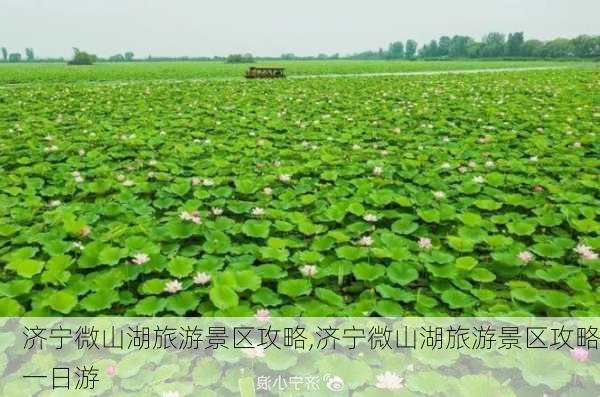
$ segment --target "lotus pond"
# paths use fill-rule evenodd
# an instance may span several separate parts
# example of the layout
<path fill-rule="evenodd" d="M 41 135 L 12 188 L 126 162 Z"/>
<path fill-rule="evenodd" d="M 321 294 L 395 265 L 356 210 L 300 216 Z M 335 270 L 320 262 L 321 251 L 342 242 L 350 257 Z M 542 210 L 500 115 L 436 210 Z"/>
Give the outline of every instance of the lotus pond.
<path fill-rule="evenodd" d="M 126 82 L 144 80 L 177 80 L 223 78 L 242 79 L 245 72 L 251 64 L 226 64 L 220 61 L 191 62 L 149 62 L 127 63 L 101 63 L 90 66 L 73 67 L 63 63 L 47 64 L 42 63 L 0 64 L 0 83 L 33 83 L 46 84 L 50 82 L 82 82 L 87 81 L 104 82 L 119 81 Z M 351 60 L 304 61 L 262 61 L 254 65 L 277 66 L 285 67 L 288 75 L 293 76 L 336 74 L 427 72 L 483 69 L 563 67 L 587 68 L 597 66 L 594 62 L 568 61 L 506 61 L 496 60 L 474 61 L 358 61 Z"/>
<path fill-rule="evenodd" d="M 2 86 L 0 90 L 0 316 L 188 315 L 271 316 L 600 316 L 600 194 L 600 72 L 599 68 L 462 75 L 327 78 L 279 81 L 157 81 L 95 84 L 73 83 Z"/>

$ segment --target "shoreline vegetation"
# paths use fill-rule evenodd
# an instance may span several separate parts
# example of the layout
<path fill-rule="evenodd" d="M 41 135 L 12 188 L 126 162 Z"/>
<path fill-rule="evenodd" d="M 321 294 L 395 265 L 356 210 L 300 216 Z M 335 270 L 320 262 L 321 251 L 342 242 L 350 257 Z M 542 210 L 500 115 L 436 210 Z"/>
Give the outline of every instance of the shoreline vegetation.
<path fill-rule="evenodd" d="M 524 32 L 507 33 L 492 32 L 483 36 L 479 41 L 467 35 L 442 36 L 421 45 L 413 39 L 391 42 L 386 49 L 380 47 L 376 50 L 369 50 L 357 53 L 347 54 L 334 53 L 330 54 L 321 53 L 317 55 L 302 56 L 291 53 L 285 53 L 278 56 L 259 56 L 249 53 L 230 54 L 226 56 L 189 56 L 169 57 L 152 55 L 142 58 L 136 58 L 134 52 L 130 51 L 106 57 L 102 57 L 73 48 L 74 54 L 71 60 L 60 57 L 36 57 L 34 48 L 26 48 L 23 54 L 11 51 L 5 46 L 0 47 L 0 63 L 30 63 L 37 62 L 78 64 L 82 65 L 101 62 L 170 62 L 193 61 L 217 61 L 229 63 L 251 63 L 258 61 L 311 60 L 337 60 L 342 59 L 351 60 L 434 60 L 491 59 L 500 60 L 539 59 L 543 60 L 556 59 L 591 59 L 600 60 L 600 35 L 582 35 L 572 38 L 557 38 L 550 40 L 526 39 Z"/>
<path fill-rule="evenodd" d="M 48 64 L 41 63 L 21 64 L 0 64 L 0 84 L 43 83 L 55 83 L 141 81 L 152 81 L 232 79 L 243 78 L 249 64 L 228 64 L 218 61 L 209 62 L 165 62 L 101 63 L 90 66 L 72 66 L 54 63 Z M 553 61 L 452 60 L 435 62 L 421 60 L 415 61 L 369 61 L 347 60 L 310 61 L 296 60 L 287 60 L 278 62 L 260 61 L 252 65 L 276 65 L 284 67 L 288 76 L 292 78 L 296 77 L 340 75 L 420 73 L 425 72 L 445 72 L 492 69 L 562 68 L 569 67 L 578 68 L 596 68 L 600 63 L 577 61 L 573 62 Z"/>

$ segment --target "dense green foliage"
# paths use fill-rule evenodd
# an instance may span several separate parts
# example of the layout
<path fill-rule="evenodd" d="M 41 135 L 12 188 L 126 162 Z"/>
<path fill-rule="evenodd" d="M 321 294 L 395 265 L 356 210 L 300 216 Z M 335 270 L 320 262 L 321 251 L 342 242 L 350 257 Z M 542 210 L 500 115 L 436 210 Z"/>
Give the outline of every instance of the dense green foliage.
<path fill-rule="evenodd" d="M 250 54 L 232 54 L 228 56 L 227 57 L 225 61 L 225 62 L 231 64 L 237 64 L 254 63 L 254 57 Z"/>
<path fill-rule="evenodd" d="M 599 260 L 587 257 L 600 249 L 599 224 L 600 109 L 598 69 L 431 76 L 311 79 L 279 81 L 146 81 L 138 83 L 5 85 L 0 92 L 0 315 L 164 315 L 203 314 L 250 315 L 266 307 L 274 315 L 559 315 L 600 315 Z M 53 67 L 21 70 L 52 79 Z"/>
<path fill-rule="evenodd" d="M 561 38 L 545 41 L 534 39 L 526 39 L 524 32 L 516 32 L 506 35 L 499 32 L 492 32 L 487 34 L 479 41 L 469 36 L 462 35 L 442 36 L 438 40 L 434 39 L 420 46 L 415 40 L 395 41 L 389 44 L 387 50 L 380 48 L 376 51 L 368 51 L 342 56 L 338 53 L 301 56 L 290 53 L 281 54 L 279 58 L 255 57 L 251 54 L 231 54 L 224 58 L 219 56 L 210 57 L 204 56 L 158 57 L 150 55 L 144 61 L 194 61 L 223 60 L 229 64 L 252 63 L 257 59 L 268 60 L 327 60 L 348 59 L 371 60 L 398 60 L 402 59 L 411 60 L 417 56 L 421 58 L 431 59 L 484 58 L 494 59 L 503 58 L 600 58 L 600 36 L 580 35 L 571 39 Z M 91 61 L 126 62 L 132 61 L 134 57 L 133 52 L 129 51 L 122 54 L 118 54 L 105 58 L 98 58 Z M 34 53 L 32 48 L 25 48 L 27 62 L 35 61 Z M 11 62 L 21 62 L 21 54 L 16 53 Z M 40 60 L 44 62 L 63 62 L 62 58 Z M 2 47 L 3 60 L 7 61 L 7 49 Z"/>
<path fill-rule="evenodd" d="M 600 57 L 600 36 L 581 35 L 571 39 L 559 38 L 547 41 L 532 39 L 525 40 L 525 36 L 523 32 L 510 33 L 506 35 L 498 32 L 493 32 L 485 35 L 480 42 L 471 37 L 462 35 L 444 36 L 424 44 L 419 48 L 418 55 L 422 58 L 500 58 L 506 57 L 513 58 L 594 58 Z M 350 57 L 356 59 L 413 59 L 418 44 L 410 38 L 406 43 L 406 53 L 404 49 L 403 42 L 399 41 L 390 44 L 388 50 L 368 51 L 356 54 Z"/>
<path fill-rule="evenodd" d="M 68 62 L 68 65 L 90 65 L 94 64 L 97 60 L 97 56 L 83 51 L 81 51 L 77 48 L 73 48 L 74 52 L 73 58 Z"/>
<path fill-rule="evenodd" d="M 249 65 L 242 64 L 227 64 L 219 62 L 159 62 L 114 64 L 98 63 L 92 68 L 71 68 L 63 64 L 22 64 L 18 65 L 4 64 L 0 65 L 0 83 L 31 83 L 98 81 L 113 81 L 117 80 L 128 82 L 147 79 L 160 80 L 177 80 L 207 78 L 242 78 Z M 483 69 L 540 67 L 555 66 L 598 66 L 592 62 L 510 61 L 419 61 L 404 62 L 339 60 L 317 61 L 271 61 L 257 62 L 257 66 L 284 66 L 289 76 L 336 74 L 388 73 L 467 70 Z"/>

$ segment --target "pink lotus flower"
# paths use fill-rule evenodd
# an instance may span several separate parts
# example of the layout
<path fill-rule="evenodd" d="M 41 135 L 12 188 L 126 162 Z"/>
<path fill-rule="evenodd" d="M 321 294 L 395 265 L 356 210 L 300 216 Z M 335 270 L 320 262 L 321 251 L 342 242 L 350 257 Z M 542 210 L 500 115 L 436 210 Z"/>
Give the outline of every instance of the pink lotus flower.
<path fill-rule="evenodd" d="M 432 247 L 432 243 L 431 239 L 427 238 L 420 238 L 418 242 L 419 247 L 422 249 L 426 250 L 430 250 Z"/>
<path fill-rule="evenodd" d="M 594 252 L 592 248 L 584 244 L 579 244 L 575 249 L 576 252 L 580 255 L 582 259 L 587 260 L 593 260 L 598 259 L 598 253 Z"/>
<path fill-rule="evenodd" d="M 592 250 L 592 248 L 582 243 L 579 243 L 574 250 L 576 252 L 581 255 L 582 254 L 588 251 Z"/>
<path fill-rule="evenodd" d="M 196 210 L 191 212 L 183 211 L 181 212 L 179 216 L 182 220 L 186 221 L 190 221 L 196 224 L 201 224 L 201 222 L 200 213 Z"/>
<path fill-rule="evenodd" d="M 433 193 L 434 197 L 439 200 L 446 198 L 446 194 L 442 191 L 436 191 L 434 192 Z"/>
<path fill-rule="evenodd" d="M 523 251 L 518 254 L 518 257 L 522 262 L 527 263 L 531 262 L 534 258 L 533 254 L 531 252 L 527 251 Z"/>
<path fill-rule="evenodd" d="M 136 264 L 141 265 L 150 261 L 150 257 L 147 254 L 143 253 L 139 253 L 135 255 L 132 261 L 132 262 Z"/>
<path fill-rule="evenodd" d="M 395 373 L 386 371 L 384 374 L 377 376 L 377 381 L 376 387 L 380 389 L 395 390 L 403 388 L 403 383 L 404 379 L 400 377 Z"/>
<path fill-rule="evenodd" d="M 172 293 L 172 294 L 182 290 L 182 285 L 180 281 L 175 279 L 170 281 L 166 283 L 164 290 L 166 292 Z"/>
<path fill-rule="evenodd" d="M 212 278 L 210 274 L 203 272 L 199 273 L 197 273 L 193 280 L 195 284 L 203 285 L 208 284 L 211 280 Z"/>
<path fill-rule="evenodd" d="M 317 267 L 314 265 L 304 265 L 300 270 L 301 274 L 307 277 L 311 278 L 315 276 L 317 272 Z"/>
<path fill-rule="evenodd" d="M 270 318 L 270 311 L 267 309 L 258 309 L 254 317 L 258 320 L 261 321 L 268 321 Z"/>
<path fill-rule="evenodd" d="M 570 350 L 571 357 L 574 359 L 579 362 L 583 362 L 588 360 L 589 356 L 589 352 L 585 349 L 578 347 L 575 348 Z"/>
<path fill-rule="evenodd" d="M 116 367 L 113 365 L 111 364 L 106 367 L 106 372 L 109 376 L 113 376 L 116 372 Z"/>
<path fill-rule="evenodd" d="M 373 244 L 374 240 L 369 236 L 364 236 L 358 241 L 358 245 L 369 247 Z"/>
<path fill-rule="evenodd" d="M 364 215 L 363 218 L 366 222 L 377 222 L 378 218 L 375 214 L 372 214 L 368 213 Z"/>

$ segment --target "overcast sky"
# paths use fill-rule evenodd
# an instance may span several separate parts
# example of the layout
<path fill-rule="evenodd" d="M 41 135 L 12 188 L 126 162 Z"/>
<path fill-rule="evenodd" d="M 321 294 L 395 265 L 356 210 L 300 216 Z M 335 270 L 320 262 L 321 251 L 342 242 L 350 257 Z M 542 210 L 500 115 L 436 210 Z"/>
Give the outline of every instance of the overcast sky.
<path fill-rule="evenodd" d="M 33 47 L 37 56 L 70 56 L 72 46 L 104 56 L 131 50 L 138 56 L 210 56 L 249 51 L 256 55 L 277 55 L 288 52 L 304 55 L 338 52 L 344 54 L 377 48 L 395 40 L 416 39 L 420 44 L 444 34 L 466 34 L 479 38 L 489 31 L 511 32 L 524 30 L 528 38 L 548 39 L 558 37 L 573 37 L 579 34 L 600 34 L 600 0 L 298 0 L 215 0 L 211 1 L 193 0 L 0 0 L 0 46 L 6 46 L 12 51 L 23 51 L 25 47 Z"/>

